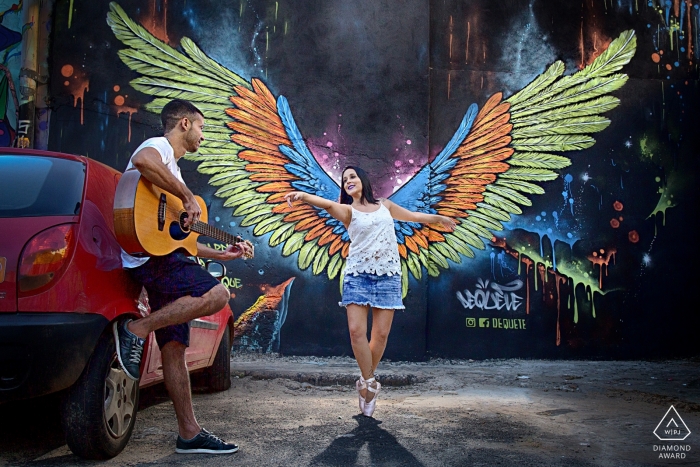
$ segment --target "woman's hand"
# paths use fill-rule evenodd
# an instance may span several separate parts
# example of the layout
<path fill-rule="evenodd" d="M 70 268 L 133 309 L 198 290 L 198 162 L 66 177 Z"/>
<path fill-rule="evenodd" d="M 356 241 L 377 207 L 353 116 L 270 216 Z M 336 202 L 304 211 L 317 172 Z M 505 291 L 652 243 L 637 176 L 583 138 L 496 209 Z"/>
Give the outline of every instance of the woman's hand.
<path fill-rule="evenodd" d="M 440 215 L 440 220 L 437 222 L 444 226 L 447 230 L 451 232 L 455 230 L 457 224 L 456 224 L 455 220 L 449 217 L 442 215 Z"/>
<path fill-rule="evenodd" d="M 304 201 L 304 197 L 305 193 L 297 191 L 293 192 L 291 192 L 285 195 L 284 198 L 287 202 L 290 208 L 291 206 L 292 208 L 292 202 L 295 201 Z"/>

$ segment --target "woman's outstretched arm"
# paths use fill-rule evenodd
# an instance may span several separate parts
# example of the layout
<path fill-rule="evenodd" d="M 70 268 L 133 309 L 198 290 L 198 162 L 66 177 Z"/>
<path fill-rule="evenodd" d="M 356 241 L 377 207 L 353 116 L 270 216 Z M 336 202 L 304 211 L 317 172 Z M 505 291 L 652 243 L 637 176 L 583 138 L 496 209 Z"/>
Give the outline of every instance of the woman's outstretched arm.
<path fill-rule="evenodd" d="M 286 194 L 284 197 L 290 207 L 292 207 L 293 201 L 300 201 L 325 210 L 333 217 L 342 222 L 347 228 L 352 218 L 352 213 L 350 205 L 341 204 L 321 197 L 298 191 L 294 191 Z"/>
<path fill-rule="evenodd" d="M 450 231 L 453 231 L 456 227 L 456 222 L 452 218 L 442 215 L 421 213 L 408 210 L 394 203 L 387 199 L 386 198 L 383 202 L 390 212 L 393 218 L 400 221 L 416 222 L 419 223 L 434 224 L 438 223 L 442 225 Z"/>

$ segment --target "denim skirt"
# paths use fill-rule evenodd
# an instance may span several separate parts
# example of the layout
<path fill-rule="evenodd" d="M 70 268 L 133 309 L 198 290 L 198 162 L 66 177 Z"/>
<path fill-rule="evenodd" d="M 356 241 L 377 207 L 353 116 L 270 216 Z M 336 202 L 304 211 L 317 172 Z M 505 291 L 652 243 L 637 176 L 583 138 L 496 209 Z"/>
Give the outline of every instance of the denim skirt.
<path fill-rule="evenodd" d="M 401 275 L 378 275 L 367 273 L 359 273 L 356 275 L 345 275 L 343 283 L 342 301 L 338 303 L 341 306 L 346 306 L 350 304 L 356 304 L 381 309 L 405 309 L 402 300 L 402 290 Z"/>

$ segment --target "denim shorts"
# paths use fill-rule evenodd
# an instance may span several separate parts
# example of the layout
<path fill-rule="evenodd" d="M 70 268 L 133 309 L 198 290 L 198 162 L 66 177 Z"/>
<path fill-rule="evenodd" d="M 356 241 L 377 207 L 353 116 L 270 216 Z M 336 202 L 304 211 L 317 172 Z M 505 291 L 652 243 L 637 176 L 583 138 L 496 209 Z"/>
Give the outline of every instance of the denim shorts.
<path fill-rule="evenodd" d="M 380 309 L 405 309 L 402 300 L 402 286 L 401 275 L 378 275 L 366 273 L 360 273 L 356 275 L 351 274 L 344 277 L 343 285 L 342 300 L 338 305 L 345 306 L 352 304 L 362 305 Z"/>
<path fill-rule="evenodd" d="M 170 303 L 184 296 L 201 297 L 219 283 L 213 276 L 197 263 L 188 258 L 184 253 L 174 252 L 164 256 L 151 257 L 145 264 L 136 268 L 127 269 L 132 277 L 144 287 L 147 293 L 151 312 L 155 312 Z M 169 342 L 176 341 L 189 347 L 190 323 L 186 322 L 179 324 L 165 327 L 155 331 L 156 340 L 160 348 Z"/>

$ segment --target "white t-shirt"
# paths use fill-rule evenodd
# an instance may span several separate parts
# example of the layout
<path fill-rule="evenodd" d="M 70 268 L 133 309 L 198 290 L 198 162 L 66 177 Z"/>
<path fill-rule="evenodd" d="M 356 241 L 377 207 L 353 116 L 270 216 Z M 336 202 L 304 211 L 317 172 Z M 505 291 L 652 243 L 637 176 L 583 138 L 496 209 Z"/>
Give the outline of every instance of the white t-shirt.
<path fill-rule="evenodd" d="M 134 155 L 144 148 L 151 147 L 157 150 L 161 157 L 162 161 L 175 177 L 184 184 L 184 181 L 181 175 L 180 169 L 175 158 L 174 151 L 166 137 L 162 136 L 148 139 L 141 144 L 134 152 L 131 157 L 127 166 L 126 170 L 135 169 L 132 160 Z M 122 265 L 125 268 L 134 268 L 143 265 L 148 261 L 148 257 L 142 258 L 131 256 L 122 249 L 121 251 Z"/>

